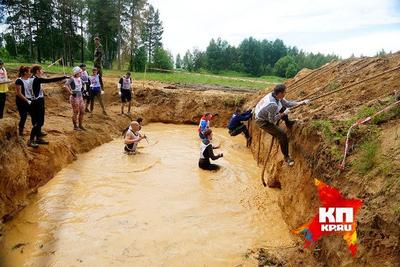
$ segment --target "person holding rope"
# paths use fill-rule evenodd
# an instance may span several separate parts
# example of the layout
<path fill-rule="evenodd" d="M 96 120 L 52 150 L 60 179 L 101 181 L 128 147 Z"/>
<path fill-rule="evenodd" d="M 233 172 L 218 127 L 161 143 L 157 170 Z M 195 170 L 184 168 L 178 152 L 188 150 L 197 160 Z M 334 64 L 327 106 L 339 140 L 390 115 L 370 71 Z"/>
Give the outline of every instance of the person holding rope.
<path fill-rule="evenodd" d="M 243 113 L 242 114 L 240 108 L 237 108 L 231 118 L 228 125 L 229 134 L 232 136 L 236 136 L 242 133 L 245 135 L 247 141 L 246 146 L 248 147 L 251 142 L 251 137 L 247 128 L 242 122 L 243 121 L 247 121 L 252 118 L 252 111 L 251 109 Z"/>
<path fill-rule="evenodd" d="M 127 115 L 131 115 L 131 106 L 133 90 L 132 87 L 132 82 L 131 73 L 129 72 L 124 75 L 124 76 L 120 78 L 118 85 L 119 89 L 119 94 L 121 98 L 121 115 L 125 114 L 124 113 L 124 109 L 125 103 L 128 103 L 128 110 Z"/>
<path fill-rule="evenodd" d="M 32 79 L 30 73 L 30 67 L 26 66 L 21 66 L 19 69 L 19 74 L 17 80 L 15 81 L 16 99 L 16 104 L 20 117 L 19 124 L 19 135 L 22 136 L 24 135 L 24 129 L 27 117 L 30 112 L 30 107 L 32 100 L 32 96 L 31 87 Z"/>
<path fill-rule="evenodd" d="M 286 85 L 280 84 L 275 87 L 273 91 L 260 100 L 256 106 L 255 111 L 256 124 L 262 129 L 272 135 L 273 137 L 278 139 L 285 162 L 290 166 L 294 166 L 294 161 L 290 158 L 289 153 L 288 137 L 284 130 L 277 125 L 280 120 L 283 120 L 285 123 L 287 128 L 290 129 L 294 125 L 295 121 L 290 121 L 288 115 L 291 108 L 300 105 L 304 104 L 308 104 L 311 100 L 304 100 L 299 102 L 293 101 L 289 101 L 284 98 L 286 94 Z"/>
<path fill-rule="evenodd" d="M 31 132 L 30 139 L 28 142 L 28 146 L 33 147 L 37 147 L 42 144 L 45 145 L 49 143 L 41 138 L 47 134 L 42 132 L 42 128 L 44 124 L 45 118 L 45 106 L 44 91 L 42 85 L 46 83 L 51 83 L 61 81 L 69 77 L 64 75 L 64 76 L 52 78 L 44 78 L 44 72 L 42 66 L 38 65 L 34 65 L 31 69 L 32 81 L 30 90 L 32 91 L 32 100 L 30 108 L 31 112 L 32 123 L 33 127 Z"/>
<path fill-rule="evenodd" d="M 64 87 L 70 95 L 69 100 L 72 107 L 73 114 L 72 115 L 73 129 L 77 131 L 85 131 L 86 129 L 82 126 L 84 114 L 84 102 L 82 93 L 84 86 L 84 82 L 81 76 L 82 71 L 80 67 L 73 67 L 73 76 L 66 82 Z"/>
<path fill-rule="evenodd" d="M 210 163 L 210 159 L 215 160 L 219 159 L 219 158 L 223 157 L 223 153 L 217 154 L 219 155 L 214 155 L 213 148 L 212 143 L 211 145 L 212 137 L 212 131 L 211 129 L 207 129 L 204 133 L 204 137 L 205 137 L 202 141 L 200 149 L 200 158 L 198 164 L 199 168 L 203 169 L 204 170 L 217 170 L 221 167 L 219 165 L 213 164 Z"/>

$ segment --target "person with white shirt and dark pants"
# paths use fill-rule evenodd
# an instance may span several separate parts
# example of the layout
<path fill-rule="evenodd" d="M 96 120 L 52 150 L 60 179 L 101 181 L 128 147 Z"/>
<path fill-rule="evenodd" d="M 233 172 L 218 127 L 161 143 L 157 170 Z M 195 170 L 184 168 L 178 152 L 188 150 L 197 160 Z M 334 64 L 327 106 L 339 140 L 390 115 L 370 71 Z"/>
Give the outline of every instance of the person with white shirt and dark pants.
<path fill-rule="evenodd" d="M 309 103 L 309 100 L 299 101 L 289 101 L 284 98 L 286 93 L 286 88 L 284 84 L 279 84 L 274 88 L 273 92 L 269 93 L 262 99 L 259 102 L 256 106 L 255 111 L 256 124 L 262 129 L 270 134 L 274 137 L 278 139 L 282 153 L 283 153 L 285 161 L 289 166 L 293 166 L 294 162 L 289 155 L 289 143 L 287 135 L 284 130 L 277 125 L 280 119 L 285 122 L 287 128 L 291 128 L 296 121 L 290 121 L 288 115 L 290 111 L 290 108 Z"/>

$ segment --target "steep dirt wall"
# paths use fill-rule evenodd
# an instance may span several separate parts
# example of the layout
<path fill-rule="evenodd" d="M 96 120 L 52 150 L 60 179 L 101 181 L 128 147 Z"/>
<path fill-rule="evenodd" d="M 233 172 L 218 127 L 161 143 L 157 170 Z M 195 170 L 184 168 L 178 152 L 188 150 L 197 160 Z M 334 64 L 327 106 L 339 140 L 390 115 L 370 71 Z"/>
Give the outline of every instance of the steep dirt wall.
<path fill-rule="evenodd" d="M 378 107 L 384 107 L 394 102 L 393 90 L 400 88 L 400 70 L 343 91 L 296 110 L 290 117 L 301 119 L 291 130 L 287 130 L 284 125 L 280 126 L 287 131 L 290 141 L 290 152 L 296 163 L 292 169 L 283 164 L 283 157 L 277 144 L 274 145 L 270 159 L 267 165 L 265 177 L 269 186 L 281 188 L 279 203 L 285 220 L 291 229 L 295 229 L 307 222 L 317 213 L 319 205 L 314 179 L 319 179 L 339 189 L 345 196 L 362 199 L 364 203 L 357 219 L 358 225 L 358 252 L 356 257 L 352 258 L 341 236 L 326 237 L 312 245 L 309 249 L 313 258 L 323 266 L 398 266 L 400 259 L 400 214 L 399 209 L 400 177 L 399 158 L 400 107 L 396 107 L 392 117 L 377 124 L 360 127 L 353 134 L 347 168 L 343 173 L 337 169 L 344 146 L 344 138 L 351 120 L 368 116 L 363 112 Z M 320 90 L 322 94 L 333 89 L 326 86 L 338 80 L 342 86 L 370 77 L 400 64 L 400 54 L 395 54 L 384 58 L 366 58 L 332 63 L 314 72 L 307 72 L 310 80 L 297 88 L 295 86 L 296 79 L 288 82 L 289 98 L 301 98 Z M 253 142 L 251 147 L 254 156 L 262 167 L 271 142 L 271 136 L 261 132 L 253 120 L 250 125 Z M 377 132 L 373 137 L 378 147 L 372 168 L 363 174 L 356 170 L 355 165 L 363 153 L 361 144 L 369 138 L 373 132 Z M 286 258 L 286 264 L 293 266 L 302 266 L 305 255 L 300 238 L 297 250 L 291 251 L 292 255 Z M 251 103 L 249 108 L 272 88 L 259 94 Z M 303 75 L 303 82 L 308 78 Z"/>

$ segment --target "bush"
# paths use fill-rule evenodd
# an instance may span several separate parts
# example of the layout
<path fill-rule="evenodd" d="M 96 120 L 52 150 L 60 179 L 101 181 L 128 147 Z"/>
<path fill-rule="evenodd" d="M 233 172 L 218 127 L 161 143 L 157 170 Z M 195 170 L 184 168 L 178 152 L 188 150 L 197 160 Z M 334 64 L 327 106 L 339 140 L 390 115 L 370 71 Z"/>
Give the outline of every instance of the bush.
<path fill-rule="evenodd" d="M 297 73 L 297 66 L 293 57 L 289 56 L 284 56 L 284 57 L 280 59 L 275 63 L 274 68 L 274 74 L 280 77 L 286 77 L 287 71 L 289 67 L 289 66 L 293 65 L 293 66 L 289 68 L 293 69 L 293 67 L 296 71 L 295 72 Z M 290 70 L 290 71 L 288 74 L 292 74 L 290 73 L 291 72 L 293 72 L 293 70 Z"/>
<path fill-rule="evenodd" d="M 157 47 L 154 54 L 154 61 L 152 65 L 153 67 L 162 69 L 171 70 L 173 69 L 174 65 L 174 61 L 172 55 L 167 51 L 160 47 Z"/>
<path fill-rule="evenodd" d="M 287 67 L 285 77 L 288 78 L 293 78 L 297 73 L 297 68 L 295 64 L 291 64 Z"/>

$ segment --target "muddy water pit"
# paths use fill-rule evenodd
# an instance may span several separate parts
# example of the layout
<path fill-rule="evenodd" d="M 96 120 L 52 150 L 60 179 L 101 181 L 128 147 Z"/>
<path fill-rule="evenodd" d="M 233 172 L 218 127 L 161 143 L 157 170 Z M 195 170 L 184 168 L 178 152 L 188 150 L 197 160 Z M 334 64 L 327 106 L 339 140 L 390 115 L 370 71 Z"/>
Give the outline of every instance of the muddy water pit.
<path fill-rule="evenodd" d="M 280 214 L 280 210 L 277 203 L 278 191 L 263 188 L 259 180 L 260 171 L 246 146 L 243 137 L 230 138 L 224 129 L 214 129 L 214 144 L 221 144 L 225 157 L 217 161 L 223 168 L 218 172 L 208 172 L 198 169 L 199 143 L 195 127 L 160 124 L 150 124 L 143 129 L 149 138 L 149 144 L 142 142 L 137 155 L 129 156 L 122 153 L 122 139 L 117 139 L 78 157 L 78 160 L 63 170 L 47 184 L 41 188 L 30 204 L 5 226 L 5 236 L 1 245 L 3 265 L 8 266 L 216 266 L 258 265 L 252 257 L 246 257 L 247 250 L 263 247 L 279 248 L 293 245 L 292 237 Z"/>

